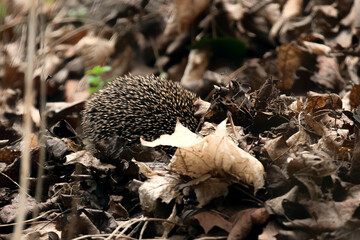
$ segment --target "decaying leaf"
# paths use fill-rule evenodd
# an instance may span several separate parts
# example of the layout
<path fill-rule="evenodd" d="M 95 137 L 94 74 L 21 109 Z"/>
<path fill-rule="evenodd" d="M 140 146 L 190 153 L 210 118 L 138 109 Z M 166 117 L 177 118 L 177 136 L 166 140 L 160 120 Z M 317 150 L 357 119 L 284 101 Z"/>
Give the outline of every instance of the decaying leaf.
<path fill-rule="evenodd" d="M 302 6 L 303 0 L 287 0 L 284 6 L 279 19 L 274 24 L 269 33 L 270 38 L 272 38 L 276 37 L 277 34 L 285 22 L 294 17 L 300 14 L 302 10 Z"/>
<path fill-rule="evenodd" d="M 350 104 L 352 108 L 357 108 L 355 107 L 360 106 L 360 85 L 354 85 L 350 93 Z"/>
<path fill-rule="evenodd" d="M 284 200 L 293 201 L 295 201 L 298 193 L 298 188 L 299 187 L 295 186 L 290 191 L 283 195 L 276 198 L 271 199 L 267 201 L 266 202 L 265 206 L 269 214 L 283 215 L 285 213 L 283 208 L 282 203 Z"/>
<path fill-rule="evenodd" d="M 329 54 L 331 52 L 331 48 L 330 47 L 323 44 L 316 43 L 307 41 L 303 41 L 303 43 L 302 44 L 307 48 L 310 53 L 315 53 L 320 55 L 325 54 Z"/>
<path fill-rule="evenodd" d="M 85 68 L 88 70 L 98 65 L 102 66 L 106 65 L 106 61 L 109 56 L 115 51 L 114 44 L 112 41 L 109 41 L 105 39 L 93 36 L 86 36 L 81 39 L 75 46 L 75 51 L 84 58 Z"/>
<path fill-rule="evenodd" d="M 191 86 L 192 83 L 193 85 L 193 81 L 199 80 L 203 78 L 204 73 L 208 65 L 209 61 L 210 53 L 209 49 L 195 49 L 190 52 L 188 62 L 185 69 L 181 82 L 184 86 Z"/>
<path fill-rule="evenodd" d="M 318 55 L 317 59 L 319 70 L 312 78 L 313 81 L 324 86 L 329 89 L 342 89 L 345 83 L 344 79 L 340 76 L 339 67 L 336 58 L 333 57 L 319 56 Z"/>
<path fill-rule="evenodd" d="M 227 231 L 228 232 L 230 232 L 232 226 L 231 222 L 230 222 L 222 217 L 221 215 L 211 212 L 201 212 L 193 216 L 193 218 L 197 219 L 202 228 L 204 229 L 205 233 L 208 233 L 212 228 L 216 226 Z"/>
<path fill-rule="evenodd" d="M 214 134 L 201 139 L 178 123 L 176 127 L 173 135 L 164 135 L 153 142 L 147 142 L 142 140 L 142 144 L 146 146 L 153 147 L 160 145 L 170 145 L 178 148 L 169 166 L 170 169 L 180 174 L 194 178 L 198 178 L 209 173 L 215 177 L 225 178 L 235 181 L 242 181 L 254 185 L 255 191 L 263 187 L 264 183 L 264 170 L 263 166 L 257 159 L 238 147 L 226 134 L 226 119 L 217 128 Z"/>
<path fill-rule="evenodd" d="M 100 162 L 100 160 L 96 158 L 90 153 L 84 150 L 83 150 L 73 153 L 72 153 L 66 156 L 66 162 L 63 164 L 67 165 L 74 164 L 78 163 L 83 165 L 86 167 L 91 167 L 100 171 L 108 171 L 115 168 L 116 167 L 110 164 L 107 164 Z"/>
<path fill-rule="evenodd" d="M 280 46 L 278 49 L 278 55 L 277 57 L 278 63 L 277 67 L 280 75 L 280 80 L 278 84 L 279 89 L 284 90 L 289 90 L 293 87 L 294 78 L 296 70 L 300 67 L 302 59 L 302 50 L 296 45 L 292 43 L 289 44 Z"/>
<path fill-rule="evenodd" d="M 308 102 L 306 108 L 306 112 L 311 112 L 309 113 L 316 112 L 317 110 L 326 109 L 330 109 L 334 110 L 343 108 L 342 107 L 342 102 L 340 97 L 336 94 L 321 94 L 312 92 L 308 92 Z"/>
<path fill-rule="evenodd" d="M 163 225 L 164 231 L 162 237 L 163 239 L 167 239 L 170 232 L 174 229 L 175 225 L 175 224 L 169 222 L 165 222 L 161 225 Z M 180 218 L 177 216 L 176 205 L 174 205 L 172 212 L 168 218 L 166 219 L 173 222 L 177 222 L 177 223 L 181 222 Z"/>
<path fill-rule="evenodd" d="M 276 240 L 276 236 L 279 232 L 281 230 L 280 226 L 275 222 L 277 221 L 270 221 L 263 230 L 263 233 L 260 235 L 258 237 L 259 240 Z"/>
<path fill-rule="evenodd" d="M 32 225 L 24 231 L 24 236 L 20 239 L 23 240 L 33 240 L 35 239 L 40 240 L 59 239 L 60 239 L 61 233 L 62 232 L 57 229 L 56 228 L 56 223 L 52 223 L 46 222 L 45 223 L 41 223 Z"/>
<path fill-rule="evenodd" d="M 266 208 L 251 208 L 239 212 L 231 230 L 228 237 L 229 240 L 242 239 L 246 239 L 250 233 L 251 229 L 255 227 L 254 225 L 259 225 L 263 224 L 267 221 L 270 216 L 265 209 Z"/>
<path fill-rule="evenodd" d="M 153 171 L 149 166 L 142 162 L 139 162 L 133 159 L 132 161 L 139 167 L 139 173 L 142 174 L 148 178 L 149 178 L 153 177 L 151 176 L 162 175 L 161 173 L 157 171 Z"/>
<path fill-rule="evenodd" d="M 211 1 L 209 0 L 178 0 L 174 1 L 175 5 L 174 6 L 176 10 L 176 16 L 175 16 L 178 26 L 178 31 L 183 31 L 188 29 L 190 25 L 209 5 Z M 191 8 L 188 7 L 191 6 Z"/>
<path fill-rule="evenodd" d="M 283 136 L 279 136 L 278 138 L 267 140 L 264 147 L 273 162 L 277 165 L 282 165 L 286 158 L 289 148 Z"/>
<path fill-rule="evenodd" d="M 229 183 L 224 182 L 217 178 L 211 178 L 192 187 L 193 188 L 199 203 L 198 207 L 200 207 L 204 206 L 214 199 L 222 196 L 226 196 L 228 192 L 228 189 Z"/>
<path fill-rule="evenodd" d="M 225 10 L 227 14 L 229 19 L 237 21 L 242 19 L 245 11 L 243 5 L 239 3 L 235 3 L 235 4 L 225 1 L 223 1 L 223 5 L 224 9 Z"/>
<path fill-rule="evenodd" d="M 344 225 L 347 221 L 351 219 L 353 214 L 355 210 L 359 205 L 359 199 L 350 199 L 340 202 L 330 201 L 326 202 L 316 201 L 307 201 L 301 204 L 308 210 L 306 211 L 311 212 L 314 217 L 313 218 L 299 219 L 284 223 L 285 226 L 298 228 L 299 227 L 305 227 L 314 231 L 333 231 Z"/>
<path fill-rule="evenodd" d="M 165 203 L 169 203 L 178 196 L 181 194 L 176 187 L 180 182 L 180 178 L 176 175 L 166 175 L 164 176 L 154 176 L 142 184 L 139 189 L 139 193 L 140 203 L 144 211 L 149 212 L 154 211 L 156 207 L 156 203 L 157 199 L 161 199 Z"/>

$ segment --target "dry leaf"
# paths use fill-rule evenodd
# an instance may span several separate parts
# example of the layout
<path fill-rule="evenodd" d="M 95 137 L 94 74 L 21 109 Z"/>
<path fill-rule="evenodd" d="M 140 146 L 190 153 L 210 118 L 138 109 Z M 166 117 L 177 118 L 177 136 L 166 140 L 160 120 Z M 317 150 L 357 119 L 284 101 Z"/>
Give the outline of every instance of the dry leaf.
<path fill-rule="evenodd" d="M 21 238 L 21 240 L 43 240 L 56 239 L 60 239 L 61 233 L 61 231 L 56 228 L 56 223 L 48 222 L 43 222 L 45 223 L 40 223 L 34 224 L 24 230 L 24 234 Z"/>
<path fill-rule="evenodd" d="M 107 58 L 111 56 L 110 55 L 114 53 L 115 49 L 114 44 L 113 42 L 106 39 L 93 36 L 87 36 L 83 38 L 75 45 L 75 51 L 82 56 L 83 56 L 86 70 L 92 69 L 93 67 L 98 65 L 103 67 L 106 63 Z"/>
<path fill-rule="evenodd" d="M 272 220 L 274 221 L 269 222 L 263 230 L 262 235 L 261 233 L 258 237 L 259 240 L 275 240 L 277 239 L 276 236 L 279 232 L 281 229 L 281 228 L 277 223 L 277 221 L 276 221 Z"/>
<path fill-rule="evenodd" d="M 266 201 L 265 206 L 266 209 L 269 214 L 284 215 L 285 213 L 282 203 L 284 200 L 291 201 L 295 201 L 297 197 L 298 193 L 298 187 L 296 186 L 289 191 L 285 194 L 276 198 L 271 199 Z"/>
<path fill-rule="evenodd" d="M 181 194 L 176 187 L 180 182 L 180 178 L 176 175 L 166 175 L 164 176 L 154 176 L 142 184 L 139 189 L 139 193 L 140 203 L 144 211 L 149 212 L 153 212 L 156 207 L 156 200 L 161 198 L 162 202 L 169 203 L 178 196 Z"/>
<path fill-rule="evenodd" d="M 323 94 L 311 92 L 309 92 L 308 95 L 308 101 L 307 105 L 305 109 L 307 113 L 313 113 L 319 110 L 324 109 L 330 109 L 334 110 L 343 108 L 342 107 L 342 102 L 340 97 L 336 94 Z"/>
<path fill-rule="evenodd" d="M 302 56 L 302 50 L 296 45 L 292 43 L 289 44 L 280 46 L 277 51 L 278 52 L 277 57 L 278 64 L 277 66 L 279 74 L 280 81 L 278 83 L 278 87 L 282 90 L 289 90 L 292 88 L 294 80 L 295 73 L 300 66 L 301 66 Z"/>
<path fill-rule="evenodd" d="M 188 30 L 189 27 L 196 19 L 209 5 L 211 1 L 209 0 L 175 0 L 174 3 L 174 9 L 176 10 L 176 14 L 175 18 L 177 22 L 179 32 Z"/>
<path fill-rule="evenodd" d="M 183 76 L 181 80 L 181 84 L 184 86 L 191 86 L 192 82 L 198 80 L 202 79 L 207 67 L 209 62 L 208 60 L 210 55 L 210 51 L 207 49 L 195 49 L 190 51 L 188 62 L 185 69 Z"/>
<path fill-rule="evenodd" d="M 84 150 L 80 151 L 78 151 L 70 154 L 66 156 L 66 161 L 63 165 L 69 165 L 78 163 L 88 168 L 94 168 L 100 171 L 108 171 L 112 169 L 115 169 L 116 167 L 110 164 L 102 163 L 99 159 L 95 158 L 92 154 Z"/>
<path fill-rule="evenodd" d="M 313 214 L 314 218 L 298 219 L 282 223 L 286 226 L 292 228 L 302 228 L 306 227 L 310 231 L 324 232 L 327 231 L 333 231 L 344 225 L 346 221 L 350 220 L 353 216 L 354 212 L 358 207 L 360 203 L 360 199 L 349 199 L 341 202 L 329 201 L 312 201 L 310 200 L 302 203 L 307 210 Z"/>
<path fill-rule="evenodd" d="M 228 16 L 231 20 L 233 20 L 237 21 L 242 19 L 245 11 L 242 5 L 243 4 L 238 3 L 234 4 L 229 2 L 223 1 L 223 7 Z"/>
<path fill-rule="evenodd" d="M 312 115 L 308 114 L 305 114 L 304 117 L 306 124 L 312 128 L 313 129 L 315 134 L 321 137 L 325 134 L 326 130 L 325 126 L 321 123 L 315 120 Z"/>
<path fill-rule="evenodd" d="M 185 127 L 178 121 L 174 132 L 172 135 L 165 134 L 160 136 L 159 138 L 151 142 L 146 141 L 142 139 L 141 140 L 141 144 L 148 147 L 155 147 L 161 145 L 165 145 L 177 147 L 184 147 L 191 146 L 196 144 L 202 140 L 199 136 L 189 130 Z"/>
<path fill-rule="evenodd" d="M 306 143 L 306 132 L 303 127 L 300 127 L 298 132 L 297 132 L 288 138 L 286 141 L 287 146 L 294 151 L 296 151 L 300 145 L 305 145 Z"/>
<path fill-rule="evenodd" d="M 331 48 L 330 47 L 323 44 L 316 43 L 307 41 L 303 41 L 302 44 L 307 48 L 310 53 L 314 53 L 320 55 L 326 55 L 330 53 L 331 52 Z"/>
<path fill-rule="evenodd" d="M 201 212 L 197 214 L 192 217 L 196 219 L 200 222 L 199 223 L 204 230 L 205 234 L 207 234 L 212 228 L 216 226 L 220 228 L 226 230 L 224 231 L 230 232 L 232 225 L 232 223 L 225 219 L 221 216 L 218 214 L 211 212 Z"/>
<path fill-rule="evenodd" d="M 201 139 L 195 134 L 185 128 L 178 122 L 173 135 L 163 135 L 158 139 L 152 142 L 141 141 L 144 146 L 154 147 L 160 145 L 166 145 L 178 147 L 176 152 L 169 165 L 170 169 L 182 175 L 186 175 L 193 178 L 198 178 L 209 173 L 215 177 L 222 177 L 238 181 L 243 181 L 249 184 L 253 184 L 256 191 L 264 186 L 264 167 L 257 159 L 238 147 L 227 135 L 226 130 L 226 119 L 217 128 L 214 134 Z"/>
<path fill-rule="evenodd" d="M 148 166 L 144 163 L 143 162 L 139 162 L 133 159 L 132 161 L 139 167 L 139 174 L 143 174 L 145 177 L 150 178 L 153 176 L 160 175 L 162 174 L 158 173 L 160 172 L 154 171 Z"/>
<path fill-rule="evenodd" d="M 299 15 L 301 13 L 302 9 L 303 0 L 287 0 L 283 8 L 283 10 L 280 17 L 277 21 L 272 27 L 269 34 L 270 38 L 274 39 L 285 22 L 294 17 Z"/>
<path fill-rule="evenodd" d="M 317 13 L 318 12 L 322 13 L 320 14 L 324 14 L 328 17 L 336 19 L 337 18 L 339 13 L 338 9 L 333 6 L 335 5 L 317 5 L 312 8 L 312 11 Z"/>
<path fill-rule="evenodd" d="M 253 208 L 244 210 L 239 212 L 237 218 L 233 224 L 233 226 L 229 234 L 228 239 L 229 240 L 246 239 L 250 233 L 251 229 L 255 227 L 254 225 L 259 225 L 263 224 L 267 221 L 270 216 L 267 212 L 264 207 L 262 208 Z"/>
<path fill-rule="evenodd" d="M 353 151 L 353 155 L 351 161 L 352 164 L 350 170 L 350 174 L 349 174 L 353 183 L 355 183 L 359 184 L 360 182 L 360 132 L 359 128 L 355 128 L 355 139 Z"/>
<path fill-rule="evenodd" d="M 164 239 L 168 239 L 168 236 L 172 230 L 173 230 L 176 225 L 177 224 L 171 223 L 172 222 L 179 223 L 181 223 L 181 219 L 177 216 L 177 208 L 174 204 L 172 212 L 168 218 L 167 219 L 168 221 L 172 221 L 170 222 L 164 222 L 163 221 L 162 225 L 164 229 L 163 234 L 161 238 Z"/>
<path fill-rule="evenodd" d="M 219 197 L 223 196 L 225 197 L 228 193 L 228 189 L 229 183 L 227 183 L 217 178 L 211 178 L 203 182 L 202 182 L 192 187 L 193 188 L 199 203 L 198 207 L 201 207 L 207 204 L 212 200 Z"/>
<path fill-rule="evenodd" d="M 317 59 L 319 70 L 316 74 L 310 78 L 315 82 L 324 86 L 329 89 L 342 89 L 345 84 L 345 83 L 344 79 L 340 76 L 339 66 L 336 58 L 334 57 L 318 56 Z"/>
<path fill-rule="evenodd" d="M 44 73 L 44 76 L 52 76 L 58 69 L 61 64 L 63 64 L 63 60 L 62 60 L 54 53 L 51 52 L 47 54 L 44 60 L 44 65 L 38 68 L 34 71 L 34 76 L 40 76 L 43 70 Z"/>
<path fill-rule="evenodd" d="M 129 214 L 126 209 L 127 208 L 123 207 L 121 203 L 116 201 L 115 201 L 113 196 L 110 196 L 110 199 L 108 204 L 109 206 L 108 212 L 114 216 L 117 217 L 129 218 Z"/>
<path fill-rule="evenodd" d="M 351 90 L 349 98 L 350 98 L 350 104 L 352 109 L 357 108 L 355 107 L 360 106 L 360 85 L 354 85 Z"/>
<path fill-rule="evenodd" d="M 268 154 L 269 154 L 270 158 L 276 165 L 281 166 L 282 166 L 288 155 L 289 148 L 283 136 L 279 136 L 278 138 L 272 139 L 266 141 L 264 147 Z"/>
<path fill-rule="evenodd" d="M 8 43 L 4 48 L 4 67 L 3 65 L 4 71 L 4 77 L 1 84 L 4 88 L 11 88 L 13 89 L 18 88 L 23 89 L 24 85 L 24 75 L 26 67 L 26 63 L 22 61 L 24 57 L 23 50 L 23 46 L 18 42 Z"/>
<path fill-rule="evenodd" d="M 359 21 L 359 14 L 358 14 L 360 10 L 360 2 L 359 0 L 355 0 L 352 2 L 354 2 L 350 12 L 349 13 L 346 17 L 341 20 L 341 24 L 345 26 L 354 25 Z"/>
<path fill-rule="evenodd" d="M 273 25 L 280 17 L 281 15 L 280 9 L 280 5 L 279 3 L 271 2 L 265 6 L 264 7 L 260 12 L 266 18 L 269 23 Z"/>
<path fill-rule="evenodd" d="M 360 78 L 358 75 L 359 57 L 350 56 L 346 56 L 345 61 L 345 65 L 346 63 L 348 73 L 351 80 L 354 84 L 359 85 L 360 85 Z"/>
<path fill-rule="evenodd" d="M 35 126 L 39 127 L 40 125 L 40 113 L 38 109 L 33 106 L 32 105 L 30 111 L 31 119 L 35 125 Z M 24 106 L 24 102 L 23 101 L 19 101 L 16 107 L 16 111 L 19 115 L 23 115 L 25 112 Z"/>

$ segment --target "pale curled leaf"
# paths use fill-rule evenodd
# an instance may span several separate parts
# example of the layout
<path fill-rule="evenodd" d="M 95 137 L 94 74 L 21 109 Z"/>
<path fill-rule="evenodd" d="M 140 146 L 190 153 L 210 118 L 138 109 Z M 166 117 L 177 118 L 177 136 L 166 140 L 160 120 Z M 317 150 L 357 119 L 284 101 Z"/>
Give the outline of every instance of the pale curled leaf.
<path fill-rule="evenodd" d="M 301 14 L 302 8 L 303 0 L 287 0 L 284 6 L 279 19 L 274 24 L 271 29 L 269 35 L 271 39 L 275 38 L 279 31 L 286 21 L 295 17 Z"/>
<path fill-rule="evenodd" d="M 325 45 L 326 44 L 321 44 L 307 41 L 303 41 L 303 45 L 308 49 L 310 53 L 314 53 L 320 55 L 326 55 L 330 53 L 331 52 L 331 48 L 330 47 Z"/>
<path fill-rule="evenodd" d="M 156 200 L 160 198 L 163 202 L 168 203 L 172 200 L 176 198 L 180 194 L 176 187 L 180 182 L 180 178 L 176 175 L 167 175 L 163 176 L 154 176 L 142 184 L 139 189 L 139 193 L 140 203 L 144 211 L 150 212 L 154 211 L 156 207 Z"/>
<path fill-rule="evenodd" d="M 206 234 L 212 229 L 216 226 L 228 232 L 230 232 L 232 227 L 232 223 L 228 220 L 226 219 L 222 216 L 220 214 L 208 211 L 204 211 L 206 212 L 201 212 L 193 216 L 194 219 L 197 219 L 200 225 L 203 229 Z"/>
<path fill-rule="evenodd" d="M 90 152 L 83 150 L 82 151 L 78 151 L 67 155 L 66 158 L 66 162 L 63 164 L 66 165 L 80 164 L 87 168 L 93 168 L 98 170 L 99 171 L 108 171 L 116 168 L 115 167 L 114 165 L 108 164 L 102 162 L 91 154 Z"/>
<path fill-rule="evenodd" d="M 208 60 L 211 54 L 210 50 L 206 49 L 195 49 L 190 51 L 188 62 L 185 69 L 183 76 L 181 80 L 181 84 L 186 87 L 187 86 L 191 87 L 191 85 L 193 82 L 203 78 L 203 76 L 207 68 L 209 62 Z"/>
<path fill-rule="evenodd" d="M 158 173 L 160 172 L 154 171 L 148 166 L 144 163 L 143 162 L 139 162 L 134 159 L 131 161 L 133 162 L 138 166 L 139 170 L 139 174 L 143 174 L 145 177 L 150 178 L 153 176 L 160 175 L 162 174 Z"/>
<path fill-rule="evenodd" d="M 160 145 L 164 145 L 176 147 L 185 147 L 194 145 L 200 142 L 202 139 L 194 133 L 190 131 L 185 127 L 178 121 L 176 125 L 175 132 L 171 135 L 166 134 L 162 135 L 157 139 L 155 141 L 149 142 L 142 139 L 140 139 L 142 145 L 149 147 L 155 147 Z"/>
<path fill-rule="evenodd" d="M 224 0 L 223 5 L 224 9 L 230 19 L 237 21 L 242 19 L 244 15 L 245 10 L 243 6 L 239 3 L 234 4 L 229 2 L 225 2 Z"/>
<path fill-rule="evenodd" d="M 83 38 L 75 45 L 75 51 L 84 58 L 84 63 L 87 70 L 91 69 L 95 66 L 99 65 L 100 66 L 106 65 L 106 61 L 110 55 L 114 53 L 115 49 L 113 41 L 108 41 L 107 39 L 101 38 L 94 36 L 87 36 Z"/>
<path fill-rule="evenodd" d="M 223 181 L 217 178 L 211 178 L 194 186 L 193 187 L 194 191 L 198 200 L 199 204 L 197 207 L 201 207 L 206 205 L 206 204 L 210 203 L 210 201 L 214 199 L 222 196 L 226 196 L 228 193 L 228 189 L 229 183 Z"/>
<path fill-rule="evenodd" d="M 183 31 L 187 30 L 200 14 L 208 7 L 211 2 L 210 0 L 176 0 L 174 1 L 175 19 L 176 23 L 177 21 L 178 29 L 179 31 Z"/>
<path fill-rule="evenodd" d="M 162 136 L 154 142 L 150 143 L 142 141 L 143 145 L 152 147 L 160 145 L 170 145 L 178 148 L 169 166 L 170 169 L 182 175 L 186 175 L 194 178 L 198 178 L 209 173 L 215 177 L 223 177 L 225 178 L 232 177 L 232 180 L 239 181 L 243 181 L 250 184 L 253 184 L 256 190 L 263 187 L 264 183 L 264 170 L 263 166 L 257 159 L 238 147 L 226 134 L 226 119 L 217 128 L 214 134 L 208 136 L 202 139 L 195 137 L 196 135 L 178 124 L 173 135 Z"/>

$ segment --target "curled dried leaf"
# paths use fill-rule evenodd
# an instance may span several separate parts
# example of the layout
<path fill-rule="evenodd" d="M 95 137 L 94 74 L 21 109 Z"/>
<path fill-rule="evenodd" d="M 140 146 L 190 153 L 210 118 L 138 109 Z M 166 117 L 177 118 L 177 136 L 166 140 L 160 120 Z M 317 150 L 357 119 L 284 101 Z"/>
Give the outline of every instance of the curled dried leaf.
<path fill-rule="evenodd" d="M 84 57 L 85 68 L 88 69 L 86 70 L 91 69 L 95 66 L 99 65 L 100 66 L 106 65 L 106 61 L 109 56 L 115 51 L 114 43 L 113 42 L 106 39 L 93 36 L 87 36 L 83 38 L 75 45 L 75 51 L 79 54 Z"/>
<path fill-rule="evenodd" d="M 153 142 L 147 142 L 142 140 L 142 145 L 153 147 L 160 145 L 170 145 L 178 148 L 169 166 L 170 169 L 180 174 L 194 178 L 198 178 L 209 173 L 214 177 L 226 178 L 235 181 L 243 181 L 249 184 L 253 184 L 256 191 L 264 186 L 264 167 L 257 159 L 245 151 L 241 149 L 227 136 L 226 129 L 226 120 L 217 126 L 215 133 L 204 138 L 200 138 L 182 126 L 178 122 L 173 135 L 164 135 Z"/>

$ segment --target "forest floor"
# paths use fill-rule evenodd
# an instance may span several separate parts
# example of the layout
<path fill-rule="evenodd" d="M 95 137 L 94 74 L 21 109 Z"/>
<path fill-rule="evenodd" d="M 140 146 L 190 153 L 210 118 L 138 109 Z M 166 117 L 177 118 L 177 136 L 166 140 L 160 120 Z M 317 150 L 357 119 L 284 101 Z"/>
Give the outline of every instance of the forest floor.
<path fill-rule="evenodd" d="M 13 239 L 15 228 L 23 223 L 21 239 L 259 239 L 360 239 L 360 45 L 360 1 L 302 0 L 173 0 L 126 0 L 122 1 L 56 0 L 40 1 L 34 6 L 30 0 L 0 0 L 0 131 L 0 239 Z M 177 126 L 173 136 L 161 143 L 178 147 L 173 157 L 154 150 L 140 154 L 126 148 L 115 158 L 108 162 L 100 161 L 87 150 L 81 129 L 82 111 L 89 96 L 105 86 L 112 78 L 130 73 L 134 75 L 155 75 L 179 82 L 207 102 L 201 112 L 202 120 L 196 134 Z M 25 211 L 25 221 L 16 220 L 22 205 Z M 22 171 L 29 152 L 29 171 Z M 26 133 L 26 119 L 30 120 L 31 132 Z M 28 179 L 29 187 L 23 186 L 22 179 Z M 21 204 L 24 195 L 27 205 Z"/>

